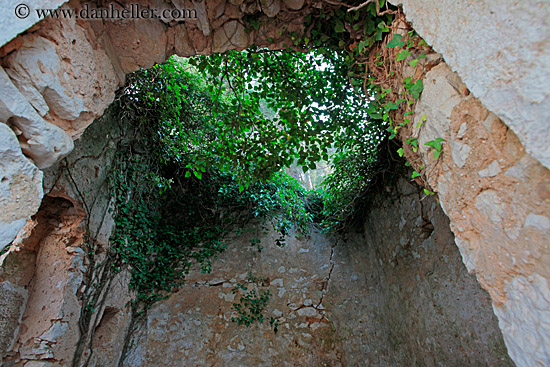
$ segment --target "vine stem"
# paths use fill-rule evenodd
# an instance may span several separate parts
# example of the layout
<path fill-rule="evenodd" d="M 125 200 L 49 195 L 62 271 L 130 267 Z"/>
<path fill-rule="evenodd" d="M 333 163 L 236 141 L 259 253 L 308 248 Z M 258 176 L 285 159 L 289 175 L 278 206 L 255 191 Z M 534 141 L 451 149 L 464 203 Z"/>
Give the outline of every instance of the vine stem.
<path fill-rule="evenodd" d="M 348 12 L 355 11 L 356 11 L 364 7 L 373 2 L 376 2 L 377 10 L 377 15 L 379 12 L 380 6 L 378 0 L 368 0 L 363 3 L 355 7 L 353 7 L 347 10 Z"/>

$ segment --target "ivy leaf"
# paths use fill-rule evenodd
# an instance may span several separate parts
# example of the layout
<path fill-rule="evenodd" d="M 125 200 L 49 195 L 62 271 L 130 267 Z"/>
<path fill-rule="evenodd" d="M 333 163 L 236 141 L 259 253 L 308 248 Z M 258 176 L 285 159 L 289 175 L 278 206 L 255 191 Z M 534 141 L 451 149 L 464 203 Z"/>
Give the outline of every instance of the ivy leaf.
<path fill-rule="evenodd" d="M 396 47 L 401 47 L 404 45 L 404 41 L 402 41 L 402 35 L 398 34 L 395 34 L 391 41 L 390 40 L 386 46 L 387 47 L 391 48 Z"/>
<path fill-rule="evenodd" d="M 413 137 L 409 137 L 407 140 L 407 144 L 408 143 L 414 147 L 418 147 L 418 143 L 417 138 Z"/>
<path fill-rule="evenodd" d="M 412 175 L 412 179 L 416 178 L 417 177 L 421 176 L 417 171 L 413 171 Z"/>
<path fill-rule="evenodd" d="M 399 148 L 397 151 L 398 155 L 401 157 L 403 157 L 404 153 L 404 152 L 403 148 Z"/>
<path fill-rule="evenodd" d="M 334 27 L 336 33 L 340 33 L 345 32 L 345 27 L 341 20 L 340 19 L 336 19 L 336 23 L 335 28 Z"/>
<path fill-rule="evenodd" d="M 442 138 L 436 138 L 435 140 L 429 141 L 424 144 L 437 150 L 442 150 L 442 144 L 440 143 L 446 140 Z"/>
<path fill-rule="evenodd" d="M 409 90 L 409 92 L 414 99 L 416 100 L 419 98 L 420 94 L 423 90 L 423 84 L 422 80 L 419 79 Z"/>
<path fill-rule="evenodd" d="M 441 153 L 442 149 L 442 145 L 441 143 L 445 140 L 442 138 L 436 138 L 436 139 L 425 143 L 425 145 L 430 147 L 434 148 L 433 155 L 435 160 L 437 160 L 439 157 Z"/>
<path fill-rule="evenodd" d="M 411 55 L 411 52 L 408 50 L 403 50 L 399 52 L 397 56 L 396 61 L 401 61 L 407 58 Z"/>

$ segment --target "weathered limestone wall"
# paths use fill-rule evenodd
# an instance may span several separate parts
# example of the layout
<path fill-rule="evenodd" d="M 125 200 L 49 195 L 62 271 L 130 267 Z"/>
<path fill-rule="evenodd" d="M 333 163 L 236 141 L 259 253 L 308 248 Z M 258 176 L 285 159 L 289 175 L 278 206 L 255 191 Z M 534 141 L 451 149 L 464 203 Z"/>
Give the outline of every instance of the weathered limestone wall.
<path fill-rule="evenodd" d="M 446 217 L 433 198 L 424 199 L 419 188 L 401 179 L 394 192 L 377 200 L 365 222 L 364 233 L 349 233 L 345 239 L 330 239 L 316 232 L 304 237 L 293 234 L 283 249 L 274 245 L 275 233 L 261 234 L 261 230 L 231 239 L 227 249 L 213 265 L 213 274 L 191 273 L 186 286 L 168 300 L 160 302 L 149 312 L 146 325 L 140 331 L 126 366 L 167 366 L 196 365 L 223 366 L 353 366 L 357 365 L 394 366 L 416 365 L 423 366 L 512 366 L 490 305 L 490 298 L 479 286 L 474 276 L 467 273 L 453 240 Z M 266 312 L 266 317 L 274 316 L 282 323 L 277 334 L 266 324 L 248 328 L 231 323 L 231 305 L 237 300 L 230 290 L 250 273 L 266 277 L 267 288 L 273 295 Z M 259 232 L 264 248 L 260 254 L 248 241 Z"/>
<path fill-rule="evenodd" d="M 438 52 L 442 54 L 446 62 L 460 77 L 472 93 L 488 109 L 499 117 L 516 134 L 528 153 L 541 162 L 545 167 L 550 168 L 550 125 L 547 120 L 550 114 L 550 4 L 545 0 L 528 0 L 518 1 L 504 0 L 466 1 L 444 0 L 435 2 L 428 0 L 389 0 L 395 4 L 402 4 L 407 18 L 412 23 L 415 30 Z"/>
<path fill-rule="evenodd" d="M 448 215 L 464 262 L 469 271 L 475 273 L 482 287 L 489 291 L 511 356 L 519 366 L 546 365 L 550 363 L 550 352 L 547 348 L 550 337 L 550 288 L 549 284 L 550 244 L 550 171 L 527 153 L 514 133 L 495 115 L 487 110 L 464 86 L 446 64 L 441 63 L 426 74 L 424 81 L 425 89 L 416 107 L 413 136 L 418 138 L 419 153 L 425 176 L 438 195 L 444 211 Z M 425 143 L 437 138 L 445 139 L 442 156 L 434 162 L 432 151 Z M 421 127 L 416 127 L 423 115 L 428 119 Z M 408 150 L 409 156 L 419 157 Z"/>
<path fill-rule="evenodd" d="M 370 271 L 363 276 L 370 290 L 378 284 L 380 301 L 376 307 L 387 324 L 387 339 L 392 348 L 393 364 L 397 366 L 505 366 L 512 365 L 500 336 L 500 331 L 495 329 L 496 318 L 487 306 L 491 303 L 490 296 L 479 287 L 474 275 L 467 273 L 459 252 L 455 250 L 454 235 L 448 228 L 449 220 L 433 197 L 427 197 L 416 186 L 402 178 L 383 195 L 377 196 L 373 201 L 363 227 L 364 237 L 351 236 L 347 246 L 335 250 L 337 255 L 341 250 L 355 265 L 354 274 L 359 273 L 363 263 L 368 263 Z M 353 275 L 348 264 L 343 260 L 335 269 L 333 277 L 343 279 Z M 335 315 L 345 315 L 346 306 L 340 306 L 340 312 L 334 312 Z M 339 294 L 347 293 L 346 289 L 339 289 Z"/>
<path fill-rule="evenodd" d="M 433 198 L 424 198 L 419 188 L 402 179 L 390 194 L 378 197 L 360 232 L 347 234 L 345 239 L 332 239 L 314 231 L 310 236 L 292 235 L 283 249 L 274 245 L 275 233 L 261 234 L 261 229 L 230 240 L 226 251 L 213 263 L 213 274 L 191 273 L 187 284 L 171 298 L 156 305 L 149 312 L 146 325 L 140 330 L 135 340 L 135 346 L 126 362 L 126 366 L 170 366 L 193 365 L 224 366 L 349 366 L 362 365 L 385 366 L 479 366 L 483 365 L 512 366 L 490 305 L 488 294 L 480 288 L 474 276 L 467 273 L 454 242 L 446 217 Z M 278 333 L 271 332 L 269 324 L 246 327 L 231 323 L 232 304 L 238 301 L 230 290 L 250 274 L 266 277 L 266 287 L 273 295 L 266 311 L 266 317 L 275 316 L 281 323 Z M 259 233 L 264 249 L 260 253 L 248 241 Z"/>
<path fill-rule="evenodd" d="M 12 245 L 12 250 L 1 258 L 0 279 L 6 307 L 0 311 L 0 321 L 3 331 L 0 335 L 0 355 L 7 365 L 22 366 L 26 363 L 42 363 L 46 365 L 69 366 L 77 352 L 77 345 L 82 345 L 82 361 L 90 360 L 100 366 L 117 360 L 121 352 L 130 312 L 127 304 L 131 295 L 127 289 L 128 275 L 126 271 L 117 275 L 106 273 L 111 267 L 105 256 L 114 222 L 108 210 L 110 201 L 106 188 L 106 178 L 118 143 L 125 139 L 125 130 L 116 123 L 95 123 L 77 143 L 74 151 L 61 162 L 44 171 L 44 186 L 46 194 L 39 211 L 25 226 Z M 17 320 L 18 314 L 22 315 L 22 320 Z M 111 330 L 115 330 L 116 337 L 111 334 Z M 95 291 L 101 283 L 100 292 Z"/>
<path fill-rule="evenodd" d="M 228 239 L 228 249 L 214 262 L 212 274 L 191 273 L 185 286 L 170 298 L 155 305 L 149 312 L 145 324 L 138 327 L 126 366 L 197 365 L 228 366 L 317 365 L 342 366 L 369 363 L 379 366 L 409 365 L 411 361 L 425 366 L 511 365 L 488 295 L 464 267 L 446 217 L 433 198 L 424 198 L 420 188 L 402 179 L 389 192 L 373 200 L 372 209 L 363 227 L 343 238 L 330 238 L 315 231 L 309 236 L 292 234 L 285 248 L 275 246 L 275 233 L 259 228 Z M 117 366 L 130 318 L 126 273 L 122 273 L 112 279 L 92 304 L 89 290 L 99 283 L 105 284 L 103 261 L 113 223 L 108 211 L 109 198 L 105 190 L 105 181 L 117 144 L 125 139 L 126 128 L 108 120 L 95 122 L 77 143 L 74 151 L 63 162 L 45 170 L 46 196 L 41 208 L 15 242 L 20 251 L 9 252 L 3 261 L 2 284 L 19 290 L 9 293 L 6 312 L 0 318 L 9 335 L 0 334 L 0 345 L 5 346 L 4 362 L 11 366 L 40 365 L 70 366 L 76 353 L 79 340 L 83 343 L 81 365 L 87 360 L 90 366 Z M 231 322 L 232 304 L 239 300 L 231 292 L 233 286 L 246 278 L 249 273 L 266 279 L 260 287 L 273 293 L 265 314 L 267 321 L 272 316 L 280 322 L 279 331 L 274 334 L 267 322 L 247 328 Z M 262 253 L 249 241 L 254 237 L 262 238 Z M 85 244 L 94 246 L 94 257 L 85 257 Z M 86 227 L 91 235 L 89 239 L 82 237 Z M 85 311 L 94 308 L 88 320 Z M 85 330 L 94 332 L 82 339 Z"/>
<path fill-rule="evenodd" d="M 0 146 L 0 170 L 1 174 L 0 183 L 0 204 L 2 208 L 0 216 L 0 248 L 4 248 L 5 245 L 10 243 L 27 221 L 27 218 L 38 210 L 43 194 L 42 183 L 43 173 L 23 155 L 20 145 L 14 132 L 5 124 L 0 124 L 0 138 L 2 142 Z"/>
<path fill-rule="evenodd" d="M 547 121 L 549 101 L 548 64 L 549 7 L 544 1 L 510 2 L 432 2 L 403 0 L 405 13 L 420 34 L 439 51 L 463 81 L 439 67 L 426 77 L 424 94 L 417 108 L 416 119 L 426 113 L 429 119 L 421 130 L 413 132 L 419 137 L 423 162 L 431 185 L 438 191 L 441 204 L 450 218 L 460 251 L 469 270 L 475 271 L 481 285 L 489 291 L 511 355 L 518 365 L 550 364 L 550 352 L 545 347 L 550 344 L 548 267 L 550 230 L 548 157 L 549 125 Z M 252 43 L 267 45 L 269 37 L 275 38 L 275 47 L 284 43 L 278 37 L 280 28 L 300 29 L 300 18 L 307 10 L 303 1 L 261 2 L 224 1 L 190 2 L 174 1 L 173 6 L 198 9 L 199 19 L 181 24 L 165 20 L 104 22 L 49 19 L 41 22 L 0 49 L 0 121 L 6 123 L 18 138 L 23 154 L 16 148 L 2 150 L 0 182 L 2 208 L 8 207 L 0 218 L 0 247 L 6 246 L 38 207 L 41 198 L 40 173 L 34 166 L 46 169 L 73 150 L 73 142 L 112 100 L 115 90 L 123 81 L 125 73 L 163 60 L 174 52 L 183 55 L 206 54 L 232 48 L 241 49 Z M 247 34 L 238 21 L 245 13 L 265 13 L 260 30 Z M 443 157 L 435 164 L 423 143 L 437 137 L 446 138 Z M 1 146 L 14 147 L 13 134 L 3 128 Z M 172 6 L 168 3 L 151 1 L 153 7 Z M 74 1 L 68 4 L 78 9 L 80 2 Z"/>
<path fill-rule="evenodd" d="M 23 3 L 17 0 L 5 0 L 0 3 L 0 14 L 4 14 L 0 20 L 0 28 L 3 30 L 0 33 L 0 45 L 3 45 L 38 22 L 40 20 L 34 11 L 34 9 L 41 8 L 56 8 L 68 0 L 34 0 L 26 1 Z M 27 5 L 31 11 L 27 13 L 27 9 Z"/>

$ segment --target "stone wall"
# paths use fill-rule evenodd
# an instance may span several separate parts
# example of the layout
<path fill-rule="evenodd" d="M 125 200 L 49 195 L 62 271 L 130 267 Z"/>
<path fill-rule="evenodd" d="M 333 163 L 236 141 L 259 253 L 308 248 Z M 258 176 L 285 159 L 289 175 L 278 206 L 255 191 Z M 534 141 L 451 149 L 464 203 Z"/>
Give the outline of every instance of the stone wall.
<path fill-rule="evenodd" d="M 550 126 L 547 119 L 550 114 L 550 7 L 547 1 L 541 0 L 507 1 L 493 0 L 476 2 L 447 0 L 435 2 L 428 0 L 390 0 L 391 3 L 403 5 L 404 12 L 416 31 L 438 52 L 442 54 L 446 62 L 460 77 L 475 97 L 479 99 L 483 105 L 500 118 L 517 136 L 529 154 L 542 163 L 545 167 L 550 168 Z"/>
<path fill-rule="evenodd" d="M 486 109 L 464 86 L 446 64 L 442 63 L 427 73 L 424 80 L 425 89 L 416 107 L 412 136 L 418 138 L 419 154 L 408 152 L 409 157 L 419 158 L 427 181 L 437 193 L 444 211 L 449 217 L 464 263 L 470 272 L 475 272 L 479 282 L 490 294 L 511 356 L 518 365 L 525 366 L 544 365 L 550 363 L 550 353 L 545 347 L 550 339 L 550 328 L 542 321 L 550 319 L 550 293 L 549 280 L 550 246 L 550 171 L 527 153 L 514 133 L 495 115 Z M 437 138 L 445 139 L 442 156 L 436 161 L 433 157 L 432 149 L 424 144 Z M 416 127 L 423 115 L 427 121 L 420 127 Z"/>
<path fill-rule="evenodd" d="M 310 235 L 292 234 L 283 249 L 274 244 L 276 236 L 271 230 L 265 235 L 259 226 L 246 235 L 233 237 L 228 243 L 228 249 L 213 264 L 213 274 L 191 273 L 185 286 L 168 300 L 160 302 L 149 311 L 146 323 L 138 334 L 126 366 L 199 366 L 351 366 L 362 365 L 385 366 L 512 366 L 487 294 L 463 265 L 449 228 L 448 220 L 433 198 L 425 198 L 417 186 L 401 179 L 390 194 L 379 196 L 373 204 L 362 231 L 346 234 L 344 238 L 329 238 L 315 231 Z M 266 311 L 266 318 L 273 315 L 281 324 L 275 334 L 267 323 L 245 327 L 230 321 L 236 315 L 230 307 L 239 300 L 231 291 L 237 282 L 242 282 L 250 274 L 266 277 L 265 286 L 273 295 Z M 249 241 L 253 236 L 260 236 L 264 248 L 260 253 Z"/>
<path fill-rule="evenodd" d="M 108 210 L 110 199 L 105 188 L 105 182 L 112 158 L 116 152 L 116 144 L 124 138 L 124 131 L 116 124 L 98 124 L 88 129 L 71 154 L 62 161 L 44 171 L 44 185 L 45 197 L 39 210 L 25 226 L 2 259 L 0 281 L 7 295 L 6 299 L 11 312 L 2 312 L 0 319 L 8 335 L 0 334 L 1 353 L 7 365 L 23 366 L 25 362 L 37 362 L 56 365 L 70 365 L 77 351 L 77 346 L 82 345 L 83 360 L 97 356 L 89 353 L 88 347 L 93 344 L 95 349 L 106 358 L 122 350 L 119 340 L 98 337 L 105 331 L 106 318 L 111 320 L 123 332 L 125 327 L 124 320 L 130 312 L 125 306 L 130 296 L 127 286 L 127 274 L 123 272 L 106 283 L 102 277 L 106 262 L 105 254 L 113 224 Z M 105 285 L 100 293 L 94 290 L 99 282 Z M 17 320 L 17 314 L 22 314 L 22 320 Z"/>
<path fill-rule="evenodd" d="M 276 234 L 269 230 L 265 235 L 259 226 L 246 235 L 230 238 L 226 252 L 213 262 L 212 274 L 191 273 L 185 286 L 169 299 L 154 306 L 148 314 L 146 323 L 137 334 L 133 348 L 126 362 L 126 366 L 179 366 L 183 365 L 236 366 L 349 366 L 363 365 L 384 366 L 479 366 L 483 365 L 512 366 L 487 294 L 463 265 L 448 225 L 448 220 L 433 198 L 425 198 L 418 186 L 401 178 L 390 193 L 376 198 L 362 228 L 341 238 L 330 238 L 315 231 L 310 235 L 292 234 L 283 249 L 274 245 Z M 266 318 L 273 316 L 281 323 L 276 334 L 267 323 L 245 327 L 230 321 L 236 315 L 230 307 L 239 300 L 231 291 L 237 282 L 242 282 L 250 274 L 266 277 L 265 286 L 273 294 L 266 311 Z M 250 242 L 251 237 L 260 235 L 264 249 L 260 253 Z"/>
<path fill-rule="evenodd" d="M 463 79 L 464 83 L 443 64 L 426 75 L 424 93 L 417 107 L 416 119 L 426 113 L 428 120 L 424 127 L 414 133 L 420 141 L 422 162 L 426 169 L 426 178 L 438 193 L 440 201 L 449 218 L 465 263 L 489 292 L 510 352 L 517 364 L 525 366 L 550 363 L 548 312 L 550 302 L 548 241 L 550 234 L 548 151 L 548 46 L 548 7 L 544 2 L 533 0 L 516 4 L 495 2 L 471 3 L 403 1 L 405 13 L 420 33 Z M 251 43 L 267 46 L 270 36 L 276 40 L 271 47 L 282 46 L 285 40 L 278 37 L 280 28 L 299 31 L 302 17 L 313 4 L 296 1 L 257 2 L 253 1 L 159 2 L 151 0 L 150 5 L 160 8 L 164 6 L 197 8 L 199 19 L 182 23 L 165 20 L 105 22 L 49 19 L 39 23 L 0 49 L 0 120 L 12 129 L 0 129 L 3 144 L 0 186 L 3 214 L 0 218 L 0 247 L 6 246 L 38 208 L 43 193 L 40 188 L 41 174 L 36 166 L 43 169 L 56 163 L 73 149 L 73 142 L 111 101 L 125 74 L 139 67 L 148 67 L 174 53 L 186 56 L 247 47 Z M 423 144 L 436 137 L 446 138 L 443 157 L 435 163 Z M 261 16 L 260 30 L 247 34 L 238 20 L 250 12 Z M 78 9 L 82 4 L 75 0 L 68 5 Z M 21 150 L 14 143 L 16 134 Z"/>
<path fill-rule="evenodd" d="M 364 226 L 341 237 L 328 237 L 315 230 L 309 235 L 291 233 L 284 248 L 276 247 L 274 230 L 253 223 L 243 235 L 227 238 L 228 248 L 212 263 L 213 273 L 204 274 L 197 270 L 190 273 L 184 286 L 168 299 L 158 303 L 148 312 L 145 322 L 138 323 L 125 366 L 188 365 L 236 366 L 307 365 L 343 366 L 370 363 L 379 366 L 409 365 L 411 361 L 425 366 L 511 365 L 488 295 L 463 265 L 446 217 L 433 197 L 426 198 L 418 186 L 401 179 L 389 191 L 374 198 Z M 105 189 L 105 180 L 118 143 L 124 142 L 126 129 L 107 117 L 93 124 L 76 144 L 75 150 L 62 162 L 45 171 L 46 196 L 39 211 L 27 225 L 3 260 L 2 289 L 7 289 L 1 321 L 5 331 L 0 337 L 5 363 L 12 366 L 45 365 L 69 366 L 77 355 L 82 366 L 117 366 L 131 319 L 127 272 L 108 278 L 102 276 L 110 264 L 104 260 L 113 221 L 108 212 L 109 198 Z M 231 291 L 238 282 L 244 282 L 249 274 L 265 279 L 256 286 L 272 293 L 263 323 L 246 327 L 230 321 L 236 315 L 231 306 L 240 299 Z M 276 334 L 267 321 L 272 317 L 280 324 Z M 254 238 L 261 238 L 262 252 L 250 242 Z M 94 256 L 85 256 L 92 243 Z"/>

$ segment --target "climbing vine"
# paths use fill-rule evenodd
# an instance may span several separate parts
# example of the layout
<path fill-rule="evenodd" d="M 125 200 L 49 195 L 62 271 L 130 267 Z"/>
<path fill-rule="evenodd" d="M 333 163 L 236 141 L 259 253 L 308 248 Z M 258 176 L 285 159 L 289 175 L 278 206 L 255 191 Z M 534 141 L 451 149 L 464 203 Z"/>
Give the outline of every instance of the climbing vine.
<path fill-rule="evenodd" d="M 183 60 L 174 57 L 164 64 L 131 75 L 113 106 L 119 120 L 127 123 L 134 138 L 120 144 L 118 157 L 114 163 L 110 182 L 115 201 L 113 210 L 116 226 L 112 238 L 113 248 L 120 262 L 130 267 L 132 273 L 131 286 L 137 293 L 136 302 L 145 309 L 181 285 L 193 264 L 198 264 L 203 271 L 211 271 L 211 260 L 225 248 L 222 239 L 229 230 L 246 223 L 254 217 L 270 220 L 282 236 L 276 243 L 283 245 L 285 236 L 293 226 L 305 231 L 314 220 L 329 230 L 339 229 L 356 210 L 357 201 L 363 197 L 374 176 L 380 173 L 379 157 L 383 139 L 396 137 L 398 130 L 410 126 L 411 108 L 423 89 L 422 81 L 414 75 L 403 78 L 399 89 L 395 84 L 396 63 L 408 62 L 413 68 L 426 56 L 422 53 L 423 41 L 412 31 L 401 32 L 399 26 L 400 12 L 382 0 L 352 6 L 328 5 L 313 10 L 305 19 L 306 30 L 302 35 L 290 34 L 293 45 L 288 50 L 276 51 L 257 48 Z M 298 183 L 281 173 L 282 168 L 295 164 L 307 171 L 314 168 L 320 160 L 331 161 L 333 171 L 315 193 L 306 193 Z M 441 151 L 441 140 L 433 141 L 434 155 Z M 410 138 L 407 142 L 415 151 L 418 143 Z"/>
<path fill-rule="evenodd" d="M 232 289 L 232 293 L 239 296 L 239 300 L 232 305 L 232 309 L 236 312 L 237 316 L 232 317 L 231 321 L 242 325 L 249 326 L 256 322 L 264 323 L 264 312 L 271 296 L 269 289 L 265 289 L 267 282 L 265 278 L 261 277 L 256 277 L 251 274 L 249 274 L 245 281 L 241 283 L 237 283 Z M 281 322 L 271 315 L 269 322 L 276 333 Z"/>
<path fill-rule="evenodd" d="M 401 28 L 402 13 L 382 0 L 347 6 L 323 3 L 322 7 L 313 9 L 305 19 L 305 32 L 288 36 L 292 43 L 284 50 L 275 51 L 253 47 L 245 51 L 195 57 L 188 60 L 172 58 L 165 63 L 131 74 L 111 107 L 113 118 L 127 129 L 127 138 L 119 141 L 108 184 L 113 198 L 112 212 L 116 225 L 111 238 L 114 272 L 130 269 L 130 288 L 136 292 L 131 306 L 136 317 L 143 315 L 157 301 L 164 298 L 183 284 L 191 268 L 196 265 L 204 272 L 212 271 L 212 260 L 225 249 L 224 238 L 231 230 L 244 227 L 252 220 L 269 221 L 281 235 L 275 242 L 282 247 L 291 227 L 307 233 L 313 222 L 330 231 L 339 230 L 355 216 L 373 185 L 384 185 L 384 180 L 397 175 L 386 162 L 418 148 L 418 141 L 411 139 L 400 149 L 387 142 L 407 130 L 411 131 L 413 106 L 424 88 L 419 71 L 405 77 L 398 74 L 404 62 L 414 69 L 425 60 L 424 43 L 413 31 Z M 233 321 L 245 325 L 264 320 L 263 312 L 270 297 L 270 292 L 241 284 L 233 290 L 240 298 L 233 308 L 237 315 Z M 332 171 L 316 191 L 308 192 L 294 179 L 283 174 L 283 168 L 298 165 L 305 172 L 315 169 L 320 160 L 330 162 Z M 436 160 L 441 153 L 442 140 L 435 139 L 431 144 Z M 251 16 L 247 19 L 254 28 L 257 20 Z M 260 251 L 262 247 L 254 238 L 253 243 Z M 90 313 L 96 305 L 88 304 Z M 275 329 L 277 320 L 270 319 Z"/>
<path fill-rule="evenodd" d="M 116 226 L 111 238 L 112 248 L 119 260 L 115 265 L 118 271 L 127 265 L 132 273 L 130 286 L 136 293 L 134 308 L 143 311 L 182 285 L 192 266 L 196 263 L 203 272 L 210 272 L 212 259 L 226 248 L 223 239 L 229 231 L 243 227 L 252 219 L 270 222 L 282 235 L 276 242 L 282 246 L 286 235 L 292 226 L 307 232 L 312 216 L 306 208 L 307 194 L 296 180 L 280 172 L 274 173 L 268 181 L 252 180 L 245 182 L 235 173 L 243 166 L 226 157 L 241 154 L 241 147 L 221 151 L 242 132 L 234 130 L 220 135 L 220 129 L 225 129 L 230 108 L 220 108 L 220 104 L 227 103 L 223 97 L 215 101 L 203 83 L 182 60 L 172 59 L 166 63 L 129 76 L 127 85 L 120 93 L 112 107 L 113 119 L 125 124 L 130 138 L 120 142 L 109 180 L 113 199 L 113 215 Z M 245 183 L 249 189 L 242 190 Z"/>

